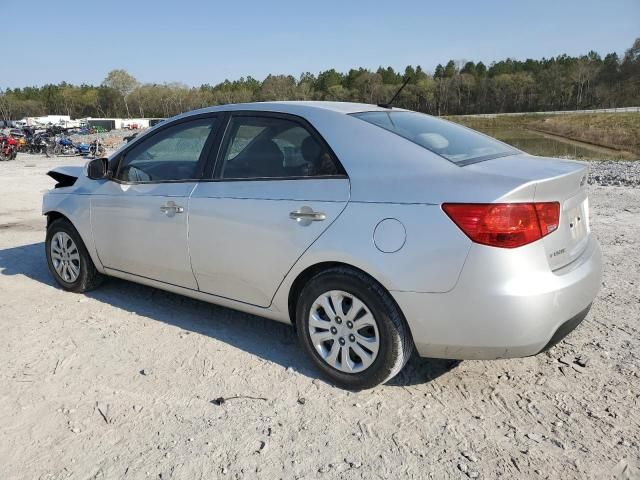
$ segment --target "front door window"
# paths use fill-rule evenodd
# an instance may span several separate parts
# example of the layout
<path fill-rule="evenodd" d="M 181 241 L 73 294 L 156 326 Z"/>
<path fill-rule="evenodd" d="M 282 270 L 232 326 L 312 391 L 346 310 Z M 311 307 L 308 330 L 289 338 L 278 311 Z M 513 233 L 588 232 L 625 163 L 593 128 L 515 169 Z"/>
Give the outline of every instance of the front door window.
<path fill-rule="evenodd" d="M 125 182 L 145 182 L 186 181 L 196 179 L 198 175 L 201 158 L 207 140 L 212 133 L 216 125 L 216 118 L 203 118 L 178 124 L 162 130 L 148 139 L 142 141 L 126 153 L 119 166 L 115 179 Z"/>

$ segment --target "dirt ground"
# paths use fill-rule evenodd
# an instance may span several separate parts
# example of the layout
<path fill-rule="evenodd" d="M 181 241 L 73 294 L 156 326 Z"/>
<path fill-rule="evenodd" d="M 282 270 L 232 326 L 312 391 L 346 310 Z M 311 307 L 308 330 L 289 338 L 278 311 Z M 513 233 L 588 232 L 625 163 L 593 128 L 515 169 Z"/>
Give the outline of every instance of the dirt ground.
<path fill-rule="evenodd" d="M 113 278 L 90 295 L 69 294 L 56 287 L 47 270 L 43 245 L 45 221 L 40 214 L 41 194 L 54 184 L 44 173 L 53 165 L 81 163 L 79 159 L 49 159 L 21 154 L 16 162 L 0 162 L 0 479 L 52 479 L 371 478 L 640 478 L 640 188 L 590 186 L 592 228 L 602 245 L 605 261 L 603 287 L 586 321 L 567 339 L 547 353 L 531 358 L 488 362 L 412 359 L 401 375 L 385 386 L 359 393 L 348 393 L 317 379 L 315 371 L 298 346 L 291 327 Z"/>

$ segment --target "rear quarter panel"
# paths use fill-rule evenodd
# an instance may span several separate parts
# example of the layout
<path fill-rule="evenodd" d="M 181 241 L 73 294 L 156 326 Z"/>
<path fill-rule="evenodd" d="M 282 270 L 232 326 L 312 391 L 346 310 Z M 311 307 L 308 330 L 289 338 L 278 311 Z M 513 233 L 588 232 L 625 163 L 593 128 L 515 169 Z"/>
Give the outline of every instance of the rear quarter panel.
<path fill-rule="evenodd" d="M 292 284 L 299 274 L 309 267 L 322 262 L 340 262 L 359 268 L 373 277 L 388 290 L 424 292 L 448 292 L 455 286 L 472 243 L 444 214 L 439 205 L 417 204 L 391 204 L 350 202 L 340 217 L 309 248 L 290 271 L 274 296 L 274 308 L 286 312 L 289 292 Z M 401 249 L 393 253 L 384 253 L 377 248 L 374 241 L 374 232 L 379 222 L 388 218 L 397 219 L 403 224 L 406 232 L 406 240 Z"/>

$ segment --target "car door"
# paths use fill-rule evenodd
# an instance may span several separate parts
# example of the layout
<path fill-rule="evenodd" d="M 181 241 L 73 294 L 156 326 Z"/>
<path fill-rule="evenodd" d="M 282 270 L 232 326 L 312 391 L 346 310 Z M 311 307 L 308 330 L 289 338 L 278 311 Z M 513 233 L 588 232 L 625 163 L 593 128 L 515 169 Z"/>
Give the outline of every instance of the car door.
<path fill-rule="evenodd" d="M 296 116 L 253 112 L 233 112 L 228 118 L 225 133 L 210 180 L 204 180 L 194 189 L 190 200 L 189 223 L 190 249 L 193 269 L 201 291 L 262 307 L 268 307 L 278 287 L 289 270 L 303 253 L 342 212 L 348 202 L 350 189 L 349 181 L 341 165 L 329 147 L 309 123 Z"/>
<path fill-rule="evenodd" d="M 217 132 L 217 118 L 213 116 L 198 116 L 171 123 L 144 137 L 127 149 L 113 161 L 115 170 L 112 178 L 103 182 L 91 197 L 91 216 L 93 237 L 100 260 L 107 269 L 123 272 L 187 288 L 197 289 L 189 258 L 187 225 L 189 196 L 201 177 L 206 159 Z"/>

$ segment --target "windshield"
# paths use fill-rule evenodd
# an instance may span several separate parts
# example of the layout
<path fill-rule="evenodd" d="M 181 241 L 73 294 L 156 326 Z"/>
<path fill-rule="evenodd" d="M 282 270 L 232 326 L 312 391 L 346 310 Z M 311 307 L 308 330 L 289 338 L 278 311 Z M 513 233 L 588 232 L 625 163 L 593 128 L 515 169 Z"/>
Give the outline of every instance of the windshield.
<path fill-rule="evenodd" d="M 376 111 L 351 114 L 356 117 L 395 133 L 461 166 L 499 157 L 517 154 L 520 151 L 489 137 L 462 126 L 417 112 L 401 111 L 392 112 Z"/>

